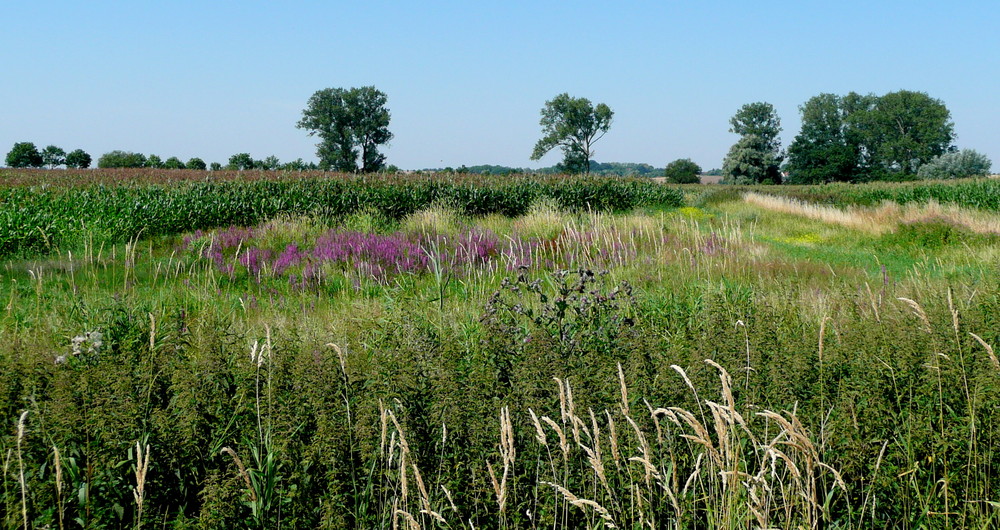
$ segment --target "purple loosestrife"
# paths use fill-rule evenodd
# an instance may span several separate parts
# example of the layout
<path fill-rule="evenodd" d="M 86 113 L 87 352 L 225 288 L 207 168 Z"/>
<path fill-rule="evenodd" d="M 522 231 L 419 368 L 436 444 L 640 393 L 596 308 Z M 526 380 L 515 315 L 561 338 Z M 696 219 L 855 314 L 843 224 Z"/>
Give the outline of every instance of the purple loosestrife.
<path fill-rule="evenodd" d="M 263 265 L 270 260 L 272 254 L 270 250 L 251 247 L 241 253 L 238 258 L 239 263 L 244 266 L 253 277 L 258 278 Z"/>
<path fill-rule="evenodd" d="M 289 244 L 281 254 L 277 258 L 272 267 L 273 274 L 276 276 L 282 275 L 288 268 L 298 266 L 307 255 L 299 251 L 298 245 L 294 244 Z"/>

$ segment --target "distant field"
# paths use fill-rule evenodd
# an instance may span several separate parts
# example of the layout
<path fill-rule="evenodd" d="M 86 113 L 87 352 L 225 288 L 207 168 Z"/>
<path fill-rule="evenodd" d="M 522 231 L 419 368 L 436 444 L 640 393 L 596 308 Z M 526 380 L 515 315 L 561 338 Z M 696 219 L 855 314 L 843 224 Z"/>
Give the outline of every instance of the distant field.
<path fill-rule="evenodd" d="M 0 517 L 5 528 L 110 527 L 207 528 L 995 528 L 1000 522 L 1000 423 L 1000 215 L 992 202 L 999 180 L 816 186 L 674 186 L 628 179 L 371 177 L 232 173 L 204 182 L 193 173 L 0 173 L 0 219 L 8 252 L 0 260 L 0 395 L 2 478 Z"/>

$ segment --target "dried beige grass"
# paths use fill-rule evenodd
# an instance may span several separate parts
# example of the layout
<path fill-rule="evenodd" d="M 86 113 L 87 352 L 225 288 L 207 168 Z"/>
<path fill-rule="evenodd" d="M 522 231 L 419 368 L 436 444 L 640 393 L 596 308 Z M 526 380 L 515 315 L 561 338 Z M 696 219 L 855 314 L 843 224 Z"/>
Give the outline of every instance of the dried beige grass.
<path fill-rule="evenodd" d="M 932 222 L 943 222 L 959 226 L 979 234 L 1000 234 L 1000 219 L 996 215 L 951 204 L 942 204 L 933 200 L 923 203 L 909 203 L 902 205 L 887 201 L 874 208 L 853 207 L 843 208 L 813 204 L 795 199 L 751 192 L 744 194 L 744 202 L 772 211 L 801 216 L 826 223 L 838 225 L 870 233 L 881 234 L 895 230 L 901 224 L 908 224 Z"/>
<path fill-rule="evenodd" d="M 138 440 L 136 443 L 136 464 L 135 469 L 136 485 L 133 489 L 133 494 L 137 507 L 137 527 L 141 527 L 142 518 L 144 503 L 145 482 L 148 475 L 150 451 L 150 446 L 147 444 L 144 452 Z"/>
<path fill-rule="evenodd" d="M 25 530 L 28 530 L 29 526 L 27 511 L 27 492 L 22 453 L 22 446 L 26 431 L 26 418 L 28 414 L 28 410 L 24 410 L 20 416 L 17 425 L 17 452 L 19 467 L 19 480 L 21 488 L 22 511 L 24 526 Z"/>
<path fill-rule="evenodd" d="M 251 502 L 256 502 L 257 498 L 248 473 L 242 461 L 234 450 L 227 446 L 220 449 L 220 454 L 227 454 L 231 456 L 237 467 L 239 475 L 242 477 L 246 485 L 248 493 L 249 493 Z"/>
<path fill-rule="evenodd" d="M 995 353 L 993 348 L 978 335 L 970 332 L 969 334 L 978 342 L 982 345 L 987 352 L 991 362 L 996 369 L 1000 371 L 1000 361 Z"/>
<path fill-rule="evenodd" d="M 894 225 L 883 220 L 884 215 L 877 215 L 868 210 L 858 208 L 842 209 L 830 206 L 817 205 L 794 199 L 752 192 L 744 193 L 744 201 L 755 206 L 776 212 L 801 216 L 826 223 L 838 225 L 867 232 L 879 234 L 890 231 Z"/>

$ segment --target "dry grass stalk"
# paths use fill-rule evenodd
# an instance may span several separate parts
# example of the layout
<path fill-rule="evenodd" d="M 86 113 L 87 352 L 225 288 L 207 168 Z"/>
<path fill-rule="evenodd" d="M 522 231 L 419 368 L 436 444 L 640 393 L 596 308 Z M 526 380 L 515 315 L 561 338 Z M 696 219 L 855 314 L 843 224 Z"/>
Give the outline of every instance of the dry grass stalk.
<path fill-rule="evenodd" d="M 26 479 L 25 481 L 24 467 L 22 453 L 22 446 L 26 431 L 26 418 L 29 410 L 24 410 L 20 416 L 17 425 L 17 453 L 19 465 L 19 480 L 21 488 L 22 512 L 24 526 L 25 530 L 28 530 L 29 524 L 27 510 Z"/>
<path fill-rule="evenodd" d="M 549 425 L 556 433 L 559 439 L 560 449 L 563 455 L 564 463 L 568 461 L 569 451 L 569 446 L 567 438 L 562 428 L 553 420 L 547 416 L 542 416 L 541 421 Z"/>
<path fill-rule="evenodd" d="M 612 516 L 609 511 L 598 503 L 594 501 L 586 499 L 582 499 L 578 497 L 565 488 L 557 484 L 550 482 L 542 482 L 553 487 L 572 505 L 581 508 L 592 508 L 603 520 L 605 527 L 610 528 L 618 528 Z"/>
<path fill-rule="evenodd" d="M 495 472 L 489 461 L 487 461 L 487 468 L 497 497 L 500 514 L 504 513 L 506 509 L 506 502 L 508 498 L 508 481 L 509 475 L 516 457 L 516 449 L 514 443 L 514 437 L 512 423 L 510 416 L 509 408 L 505 406 L 501 409 L 500 422 L 500 442 L 499 447 L 503 464 L 503 471 L 500 479 L 498 480 Z"/>
<path fill-rule="evenodd" d="M 256 502 L 257 498 L 248 473 L 242 461 L 234 450 L 227 446 L 220 449 L 220 454 L 227 454 L 232 457 L 237 467 L 239 474 L 243 479 L 246 485 L 250 498 L 251 502 Z"/>
<path fill-rule="evenodd" d="M 547 440 L 545 433 L 537 416 L 533 410 L 529 408 L 529 413 L 534 427 L 536 431 L 536 440 L 540 445 L 548 447 Z"/>
<path fill-rule="evenodd" d="M 64 529 L 64 511 L 62 497 L 62 488 L 63 484 L 62 477 L 62 465 L 60 453 L 57 446 L 53 445 L 54 457 L 55 476 L 57 497 L 57 507 L 59 518 L 60 529 Z"/>
<path fill-rule="evenodd" d="M 897 300 L 904 302 L 911 308 L 914 314 L 920 318 L 925 327 L 926 332 L 930 333 L 932 330 L 927 314 L 917 302 L 911 299 L 902 297 L 898 297 Z"/>
<path fill-rule="evenodd" d="M 136 469 L 135 467 L 136 486 L 133 490 L 133 495 L 137 505 L 137 527 L 141 526 L 144 496 L 144 487 L 148 472 L 149 466 L 150 446 L 147 444 L 144 452 L 138 440 L 136 443 Z"/>
<path fill-rule="evenodd" d="M 630 415 L 628 395 L 627 392 L 627 388 L 623 371 L 621 363 L 618 363 L 617 366 L 619 378 L 621 394 L 622 405 L 621 406 L 623 415 L 627 416 Z"/>
<path fill-rule="evenodd" d="M 987 352 L 992 363 L 997 370 L 1000 370 L 1000 361 L 995 353 L 993 348 L 979 336 L 974 333 L 970 333 L 970 335 L 985 348 Z"/>
<path fill-rule="evenodd" d="M 447 524 L 446 520 L 438 513 L 431 508 L 429 495 L 419 470 L 415 464 L 411 464 L 415 479 L 417 483 L 419 493 L 422 506 L 420 513 L 425 514 L 444 524 Z"/>

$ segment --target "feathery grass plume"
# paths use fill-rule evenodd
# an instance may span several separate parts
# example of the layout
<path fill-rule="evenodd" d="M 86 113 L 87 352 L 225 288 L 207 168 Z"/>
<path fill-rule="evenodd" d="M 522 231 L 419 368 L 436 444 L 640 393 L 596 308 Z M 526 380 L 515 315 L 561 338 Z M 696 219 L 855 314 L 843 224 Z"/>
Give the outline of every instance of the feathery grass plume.
<path fill-rule="evenodd" d="M 29 530 L 29 525 L 27 509 L 27 491 L 22 452 L 22 446 L 26 431 L 26 418 L 28 414 L 28 410 L 24 410 L 20 416 L 17 425 L 17 452 L 19 467 L 19 480 L 21 488 L 22 512 L 24 529 Z"/>
<path fill-rule="evenodd" d="M 626 382 L 621 363 L 617 363 L 617 372 L 618 372 L 622 403 L 621 408 L 622 414 L 626 416 L 630 415 L 629 404 Z"/>
<path fill-rule="evenodd" d="M 991 362 L 996 369 L 1000 371 L 1000 360 L 994 352 L 994 349 L 978 335 L 970 332 L 969 334 L 981 345 L 982 345 L 987 352 L 989 356 Z"/>
<path fill-rule="evenodd" d="M 559 439 L 559 444 L 563 457 L 564 463 L 568 462 L 570 448 L 569 447 L 568 440 L 562 428 L 553 420 L 547 416 L 542 416 L 541 421 L 549 425 L 556 433 Z"/>
<path fill-rule="evenodd" d="M 257 499 L 256 493 L 252 485 L 250 477 L 242 461 L 234 450 L 227 446 L 220 449 L 220 454 L 227 454 L 231 456 L 238 469 L 238 474 L 244 479 L 251 502 L 255 502 Z"/>
<path fill-rule="evenodd" d="M 62 497 L 62 488 L 63 484 L 62 475 L 62 465 L 60 453 L 57 446 L 53 445 L 54 460 L 57 504 L 57 507 L 59 519 L 59 525 L 61 530 L 64 528 L 64 507 Z"/>
<path fill-rule="evenodd" d="M 137 507 L 136 527 L 139 528 L 142 524 L 142 518 L 144 503 L 144 488 L 149 468 L 150 446 L 147 444 L 144 452 L 138 440 L 136 443 L 136 458 L 135 471 L 136 485 L 133 489 L 133 494 Z"/>
<path fill-rule="evenodd" d="M 920 305 L 915 301 L 911 299 L 902 297 L 898 297 L 897 300 L 904 302 L 910 307 L 915 315 L 919 317 L 924 326 L 924 330 L 928 333 L 932 332 L 932 328 L 926 313 Z"/>
<path fill-rule="evenodd" d="M 529 407 L 529 414 L 536 431 L 536 440 L 540 445 L 548 447 L 547 438 L 539 420 L 535 412 Z"/>
<path fill-rule="evenodd" d="M 418 488 L 422 508 L 420 511 L 421 514 L 429 515 L 440 523 L 447 525 L 447 521 L 438 513 L 432 509 L 427 488 L 426 488 L 421 474 L 416 465 L 411 463 L 411 465 Z"/>
<path fill-rule="evenodd" d="M 499 481 L 491 463 L 487 460 L 487 469 L 496 495 L 500 513 L 505 514 L 508 497 L 508 479 L 514 464 L 516 453 L 513 430 L 509 409 L 507 406 L 501 408 L 500 421 L 500 442 L 499 446 L 503 468 L 502 474 Z"/>
<path fill-rule="evenodd" d="M 555 483 L 542 481 L 542 483 L 551 486 L 563 496 L 571 505 L 581 508 L 589 508 L 593 510 L 600 516 L 606 528 L 618 528 L 612 516 L 608 510 L 596 502 L 588 499 L 582 499 L 578 497 L 565 488 Z"/>

